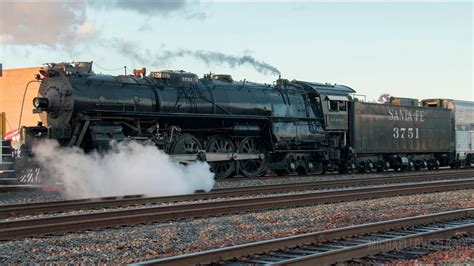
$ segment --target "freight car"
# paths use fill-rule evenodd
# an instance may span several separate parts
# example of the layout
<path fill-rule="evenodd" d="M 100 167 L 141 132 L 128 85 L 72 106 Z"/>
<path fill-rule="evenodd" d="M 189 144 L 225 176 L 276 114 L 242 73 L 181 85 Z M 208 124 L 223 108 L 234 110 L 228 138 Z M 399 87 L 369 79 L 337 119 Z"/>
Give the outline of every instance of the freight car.
<path fill-rule="evenodd" d="M 133 75 L 114 76 L 93 74 L 91 62 L 52 64 L 41 70 L 37 78 L 41 83 L 38 97 L 33 100 L 34 111 L 41 114 L 44 119 L 37 127 L 23 127 L 21 131 L 22 143 L 22 154 L 29 154 L 33 143 L 43 138 L 54 138 L 63 146 L 78 146 L 85 150 L 106 149 L 111 141 L 135 140 L 152 142 L 177 161 L 207 160 L 217 178 L 226 178 L 239 174 L 250 177 L 260 176 L 271 170 L 278 174 L 310 174 L 328 171 L 381 171 L 388 168 L 405 170 L 423 168 L 435 168 L 442 165 L 453 165 L 455 161 L 453 111 L 445 108 L 409 107 L 393 104 L 370 104 L 349 101 L 349 95 L 356 91 L 346 86 L 293 80 L 279 79 L 273 84 L 262 84 L 245 81 L 234 81 L 230 75 L 208 74 L 199 79 L 195 74 L 183 71 L 155 71 L 146 76 L 146 69 L 136 70 Z"/>

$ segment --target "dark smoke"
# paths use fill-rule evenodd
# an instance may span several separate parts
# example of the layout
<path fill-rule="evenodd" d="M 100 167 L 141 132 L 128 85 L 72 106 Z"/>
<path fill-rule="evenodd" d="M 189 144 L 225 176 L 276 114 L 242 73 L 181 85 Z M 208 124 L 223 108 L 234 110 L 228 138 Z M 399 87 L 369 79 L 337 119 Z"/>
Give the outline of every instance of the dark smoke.
<path fill-rule="evenodd" d="M 112 45 L 117 49 L 119 53 L 124 55 L 132 60 L 144 65 L 149 65 L 154 66 L 150 58 L 152 57 L 149 50 L 146 50 L 146 51 L 142 53 L 138 48 L 137 50 L 137 45 L 132 42 L 122 40 L 115 38 L 109 43 Z"/>
<path fill-rule="evenodd" d="M 239 67 L 239 66 L 248 65 L 252 66 L 255 70 L 261 73 L 266 74 L 279 75 L 280 71 L 275 67 L 265 62 L 257 60 L 253 57 L 248 55 L 238 56 L 225 54 L 220 52 L 200 50 L 195 51 L 189 50 L 183 50 L 173 51 L 165 50 L 156 58 L 158 62 L 167 62 L 172 60 L 176 58 L 187 57 L 193 57 L 209 65 L 213 63 L 221 64 L 225 64 L 232 68 Z"/>
<path fill-rule="evenodd" d="M 215 64 L 225 64 L 232 68 L 248 65 L 252 67 L 260 73 L 267 75 L 280 75 L 280 71 L 275 67 L 265 62 L 260 61 L 249 55 L 244 55 L 240 56 L 234 55 L 230 55 L 214 51 L 181 49 L 175 51 L 165 50 L 161 50 L 157 53 L 152 53 L 148 50 L 143 51 L 134 43 L 117 39 L 113 39 L 112 43 L 120 53 L 124 55 L 137 63 L 148 66 L 159 67 L 169 63 L 178 58 L 188 57 L 192 57 L 208 65 Z"/>

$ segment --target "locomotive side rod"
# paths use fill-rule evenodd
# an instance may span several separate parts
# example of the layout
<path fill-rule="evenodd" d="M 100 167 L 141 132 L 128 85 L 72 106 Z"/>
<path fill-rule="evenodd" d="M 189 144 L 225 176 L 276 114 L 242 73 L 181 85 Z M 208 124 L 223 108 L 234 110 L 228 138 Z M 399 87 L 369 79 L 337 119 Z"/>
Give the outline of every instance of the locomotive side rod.
<path fill-rule="evenodd" d="M 197 153 L 191 154 L 173 154 L 169 155 L 171 159 L 178 162 L 182 162 L 201 161 L 213 162 L 222 161 L 230 161 L 249 160 L 253 160 L 257 159 L 261 160 L 265 159 L 265 154 L 261 153 L 250 154 L 234 153 L 208 153 L 203 150 Z"/>

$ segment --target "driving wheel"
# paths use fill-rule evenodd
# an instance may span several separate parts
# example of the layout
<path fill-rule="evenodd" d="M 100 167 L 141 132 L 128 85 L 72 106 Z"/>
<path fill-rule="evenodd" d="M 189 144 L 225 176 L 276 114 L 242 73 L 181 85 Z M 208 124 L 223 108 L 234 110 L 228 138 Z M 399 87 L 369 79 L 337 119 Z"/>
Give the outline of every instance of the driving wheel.
<path fill-rule="evenodd" d="M 207 143 L 206 147 L 206 151 L 210 153 L 235 153 L 235 146 L 232 141 L 232 140 L 224 136 L 216 135 L 211 137 Z M 218 161 L 214 162 L 209 162 L 212 171 L 214 172 L 216 178 L 226 178 L 231 177 L 235 175 L 236 165 L 235 161 Z"/>
<path fill-rule="evenodd" d="M 237 164 L 239 168 L 240 173 L 246 177 L 255 177 L 265 175 L 267 168 L 267 156 L 266 151 L 261 138 L 255 137 L 246 137 L 240 142 L 238 150 L 238 154 L 263 154 L 263 158 L 244 160 L 239 160 Z"/>

